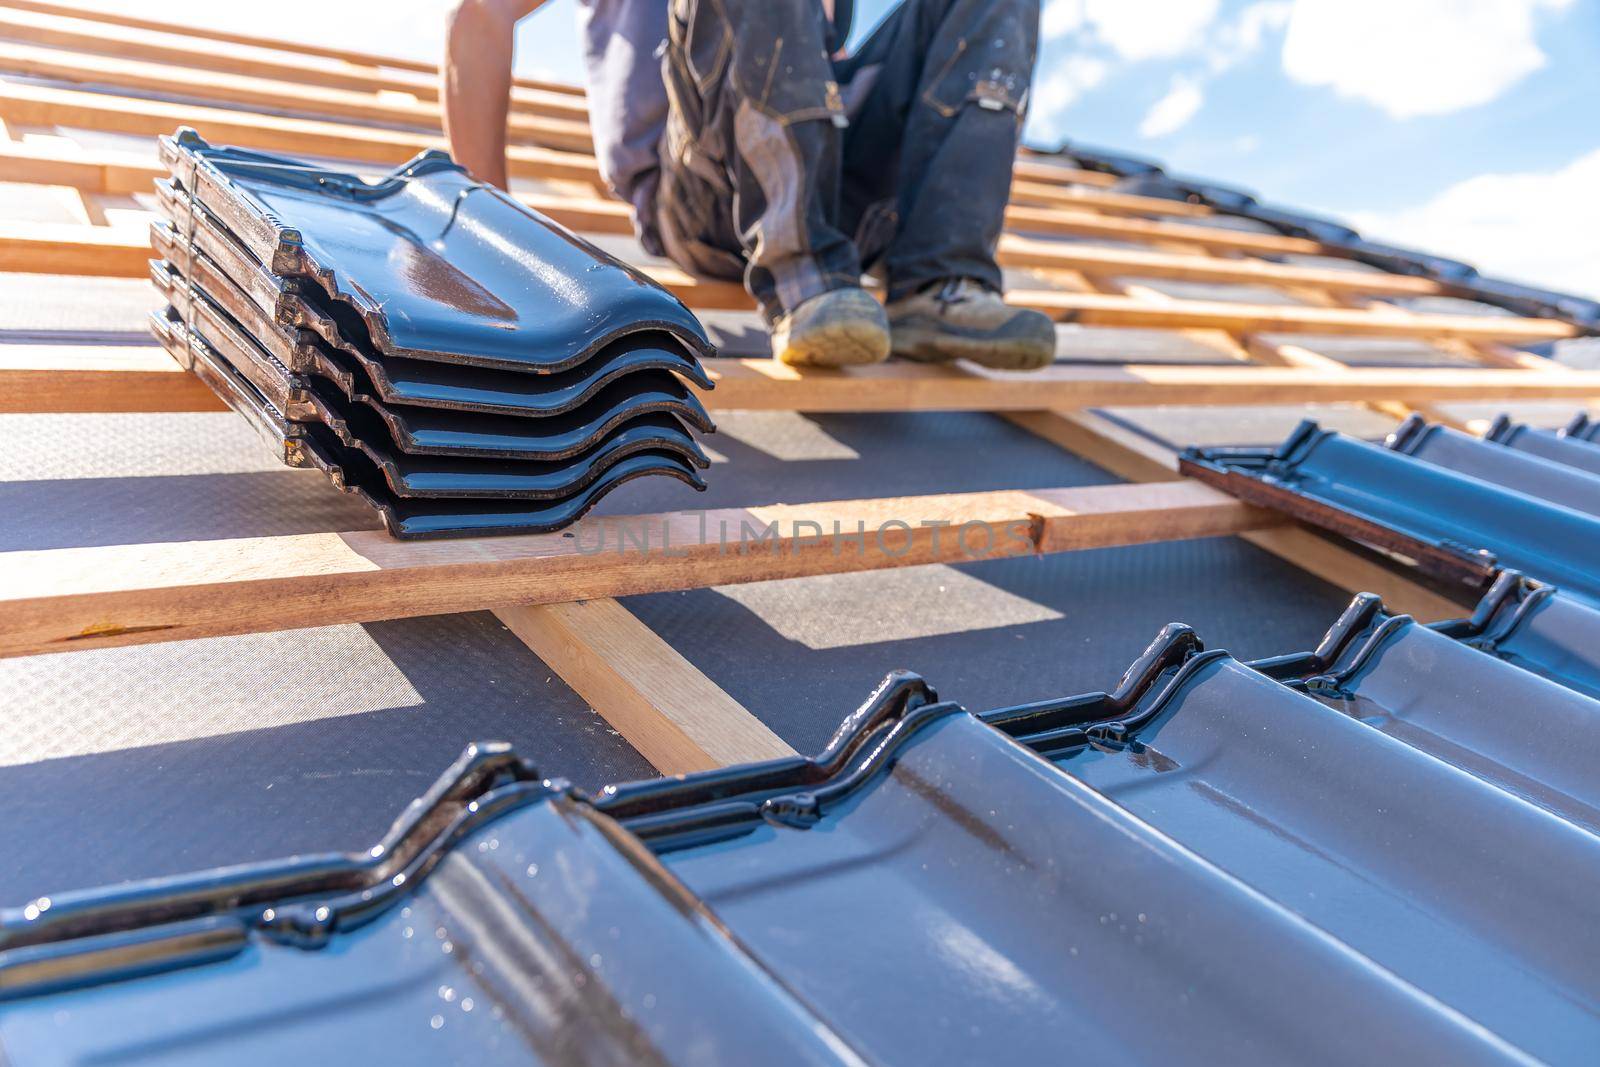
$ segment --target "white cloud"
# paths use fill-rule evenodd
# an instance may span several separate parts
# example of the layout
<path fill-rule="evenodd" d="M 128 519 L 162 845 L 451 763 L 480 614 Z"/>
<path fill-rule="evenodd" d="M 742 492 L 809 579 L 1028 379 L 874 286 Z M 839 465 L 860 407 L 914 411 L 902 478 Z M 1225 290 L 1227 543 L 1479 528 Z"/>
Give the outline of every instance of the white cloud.
<path fill-rule="evenodd" d="M 1050 0 L 1042 10 L 1040 28 L 1041 35 L 1047 40 L 1059 37 L 1082 28 L 1085 20 L 1084 0 Z"/>
<path fill-rule="evenodd" d="M 1534 38 L 1537 13 L 1567 8 L 1573 0 L 1295 0 L 1283 51 L 1283 68 L 1290 77 L 1302 83 L 1329 87 L 1339 94 L 1372 103 L 1398 119 L 1443 114 L 1486 103 L 1544 65 L 1546 57 Z"/>
<path fill-rule="evenodd" d="M 1041 33 L 1048 40 L 1079 32 L 1128 61 L 1167 58 L 1198 50 L 1202 45 L 1205 32 L 1217 16 L 1218 0 L 1049 0 L 1042 12 Z"/>
<path fill-rule="evenodd" d="M 1214 20 L 1218 9 L 1218 0 L 1084 0 L 1084 16 L 1099 38 L 1122 58 L 1132 61 L 1172 57 L 1196 50 L 1202 43 L 1204 33 Z"/>
<path fill-rule="evenodd" d="M 1432 252 L 1464 258 L 1486 273 L 1600 298 L 1600 245 L 1586 238 L 1600 232 L 1600 199 L 1593 194 L 1600 185 L 1600 148 L 1553 172 L 1486 174 L 1458 183 L 1416 208 L 1396 212 L 1355 214 L 1354 224 L 1375 238 L 1409 244 Z"/>
<path fill-rule="evenodd" d="M 1293 0 L 1254 0 L 1224 21 L 1219 18 L 1219 0 L 1048 0 L 1042 11 L 1042 33 L 1047 41 L 1070 36 L 1072 54 L 1060 59 L 1048 54 L 1034 89 L 1034 117 L 1028 135 L 1047 135 L 1062 112 L 1125 65 L 1147 60 L 1178 59 L 1188 70 L 1173 76 L 1166 94 L 1149 107 L 1138 132 L 1147 139 L 1167 136 L 1183 127 L 1203 106 L 1205 83 L 1259 51 L 1268 33 L 1282 28 L 1288 20 Z"/>
<path fill-rule="evenodd" d="M 1236 19 L 1221 26 L 1213 37 L 1207 49 L 1207 66 L 1211 73 L 1218 74 L 1230 69 L 1260 49 L 1267 32 L 1282 30 L 1287 25 L 1294 8 L 1293 0 L 1259 0 L 1241 11 Z"/>
<path fill-rule="evenodd" d="M 1139 127 L 1140 136 L 1151 139 L 1163 137 L 1178 131 L 1198 112 L 1204 101 L 1204 96 L 1199 84 L 1195 80 L 1181 76 L 1175 76 L 1167 93 L 1149 109 Z"/>
<path fill-rule="evenodd" d="M 1072 54 L 1053 64 L 1048 74 L 1036 82 L 1031 92 L 1030 114 L 1042 122 L 1057 117 L 1069 107 L 1084 93 L 1095 88 L 1103 82 L 1110 72 L 1110 64 L 1095 56 L 1084 54 Z"/>

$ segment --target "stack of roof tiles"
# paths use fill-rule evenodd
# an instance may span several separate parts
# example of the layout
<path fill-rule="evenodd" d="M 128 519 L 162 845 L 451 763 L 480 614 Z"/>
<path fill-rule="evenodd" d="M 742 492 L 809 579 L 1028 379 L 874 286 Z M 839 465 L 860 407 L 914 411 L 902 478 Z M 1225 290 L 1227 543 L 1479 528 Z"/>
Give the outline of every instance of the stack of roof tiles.
<path fill-rule="evenodd" d="M 1244 664 L 1176 623 L 1164 629 L 1113 690 L 971 714 L 908 673 L 892 674 L 819 754 L 611 787 L 593 798 L 538 773 L 502 746 L 475 746 L 365 854 L 318 856 L 62 896 L 0 914 L 0 996 L 12 996 L 0 1029 L 12 1054 L 109 1062 L 154 1047 L 173 1060 L 202 1059 L 222 1041 L 237 1062 L 273 1062 L 338 1046 L 370 1059 L 565 1064 L 1151 1063 L 1589 1063 L 1600 1038 L 1600 936 L 1591 901 L 1600 873 L 1600 630 L 1596 615 L 1558 618 L 1546 586 L 1506 574 L 1470 618 L 1429 627 L 1358 596 L 1315 650 Z"/>
<path fill-rule="evenodd" d="M 210 145 L 187 128 L 160 142 L 170 179 L 157 183 L 164 217 L 153 224 L 153 278 L 169 302 L 153 323 L 162 343 L 266 436 L 287 465 L 317 467 L 379 509 L 389 530 L 401 537 L 556 529 L 569 524 L 620 483 L 646 475 L 669 475 L 700 489 L 707 459 L 690 432 L 714 428 L 688 383 L 711 386 L 698 360 L 711 349 L 695 316 L 660 286 L 502 193 L 476 181 L 441 152 L 427 152 L 375 183 L 289 159 Z"/>

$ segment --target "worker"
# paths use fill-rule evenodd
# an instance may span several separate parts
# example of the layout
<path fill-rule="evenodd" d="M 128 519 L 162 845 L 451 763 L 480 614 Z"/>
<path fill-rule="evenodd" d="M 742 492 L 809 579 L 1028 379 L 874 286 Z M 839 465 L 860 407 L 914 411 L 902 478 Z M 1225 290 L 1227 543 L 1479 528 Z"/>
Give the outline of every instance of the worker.
<path fill-rule="evenodd" d="M 1039 0 L 903 0 L 852 55 L 843 54 L 855 0 L 579 0 L 594 147 L 601 173 L 617 196 L 631 204 L 641 245 L 697 276 L 742 281 L 769 325 L 775 357 L 790 365 L 836 366 L 877 363 L 890 355 L 934 364 L 962 358 L 995 368 L 1036 369 L 1054 360 L 1055 328 L 1045 315 L 1005 304 L 996 253 L 1034 64 Z M 515 26 L 545 0 L 462 0 L 449 17 L 442 92 L 446 130 L 455 158 L 484 181 L 506 186 L 505 145 Z M 887 307 L 861 287 L 863 267 L 882 274 Z"/>

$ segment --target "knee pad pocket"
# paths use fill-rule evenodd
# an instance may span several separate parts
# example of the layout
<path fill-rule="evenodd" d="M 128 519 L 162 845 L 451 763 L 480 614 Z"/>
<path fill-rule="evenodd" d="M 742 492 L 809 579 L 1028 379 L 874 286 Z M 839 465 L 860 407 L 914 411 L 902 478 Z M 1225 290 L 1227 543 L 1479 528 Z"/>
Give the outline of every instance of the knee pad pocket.
<path fill-rule="evenodd" d="M 839 84 L 834 80 L 831 63 L 818 47 L 813 55 L 807 43 L 778 38 L 770 50 L 741 49 L 733 64 L 732 81 L 742 97 L 758 110 L 785 125 L 803 121 L 828 120 L 842 125 L 845 109 Z"/>
<path fill-rule="evenodd" d="M 970 104 L 987 111 L 1010 112 L 1019 119 L 1025 110 L 1036 49 L 1036 8 L 1031 18 L 1023 5 L 1003 4 L 980 20 L 974 30 L 961 37 L 941 64 L 921 96 L 924 103 L 948 119 Z"/>

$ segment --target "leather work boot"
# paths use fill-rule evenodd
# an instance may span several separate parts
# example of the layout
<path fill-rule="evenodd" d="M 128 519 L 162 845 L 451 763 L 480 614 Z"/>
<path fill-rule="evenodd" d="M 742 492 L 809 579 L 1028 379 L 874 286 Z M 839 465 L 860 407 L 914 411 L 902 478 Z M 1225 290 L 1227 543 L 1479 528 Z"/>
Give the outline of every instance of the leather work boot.
<path fill-rule="evenodd" d="M 835 289 L 812 297 L 776 320 L 771 327 L 772 350 L 778 360 L 790 366 L 836 367 L 877 363 L 887 358 L 890 343 L 888 324 L 882 305 L 860 287 Z"/>
<path fill-rule="evenodd" d="M 934 363 L 965 359 L 994 369 L 1035 370 L 1054 362 L 1056 338 L 1053 322 L 1041 312 L 1005 305 L 999 293 L 969 278 L 954 278 L 929 286 L 886 307 L 891 329 L 893 355 L 916 361 Z"/>

